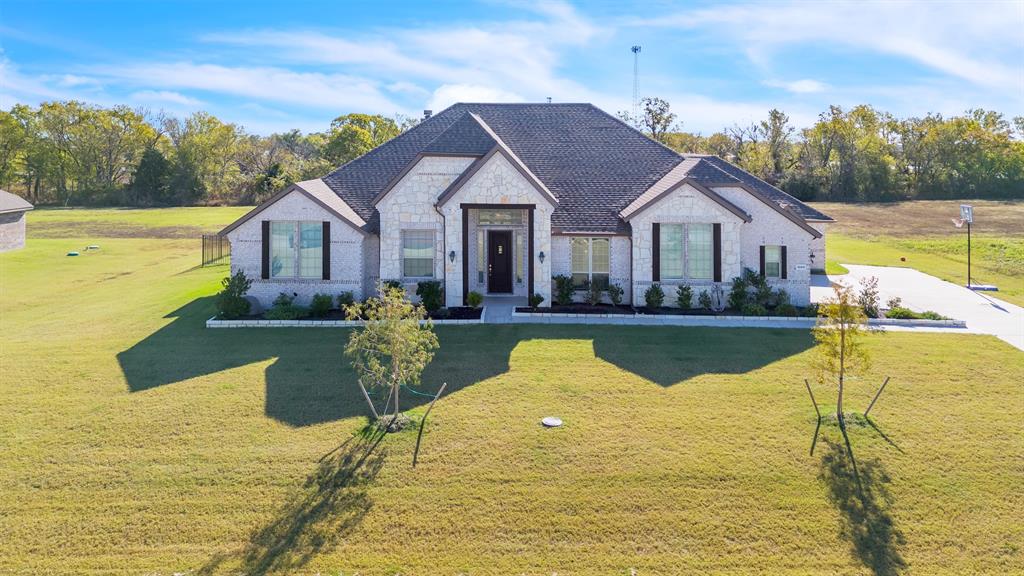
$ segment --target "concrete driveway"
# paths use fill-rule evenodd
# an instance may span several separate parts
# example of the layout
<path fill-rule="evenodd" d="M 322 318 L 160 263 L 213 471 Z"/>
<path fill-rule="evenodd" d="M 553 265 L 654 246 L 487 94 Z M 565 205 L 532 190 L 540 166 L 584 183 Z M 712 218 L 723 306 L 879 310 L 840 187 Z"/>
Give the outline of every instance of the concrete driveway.
<path fill-rule="evenodd" d="M 967 321 L 967 332 L 993 335 L 1024 351 L 1024 308 L 996 299 L 997 292 L 976 292 L 909 268 L 854 265 L 844 264 L 850 274 L 828 277 L 829 280 L 843 283 L 859 289 L 861 279 L 873 276 L 879 279 L 880 304 L 884 306 L 889 298 L 896 296 L 901 298 L 904 306 L 918 312 L 932 310 L 950 318 Z M 819 301 L 832 293 L 825 277 L 816 277 L 812 285 L 812 301 Z"/>

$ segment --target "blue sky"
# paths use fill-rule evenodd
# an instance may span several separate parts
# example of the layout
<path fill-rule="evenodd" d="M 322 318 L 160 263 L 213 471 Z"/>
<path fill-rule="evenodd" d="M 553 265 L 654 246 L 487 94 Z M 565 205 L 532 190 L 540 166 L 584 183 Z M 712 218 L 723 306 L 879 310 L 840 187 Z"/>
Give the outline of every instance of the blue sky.
<path fill-rule="evenodd" d="M 807 125 L 830 104 L 871 104 L 899 115 L 956 114 L 973 107 L 993 108 L 1009 116 L 1024 115 L 1024 0 L 997 2 L 737 2 L 543 2 L 313 2 L 141 1 L 75 2 L 0 0 L 0 107 L 59 99 L 78 99 L 105 105 L 123 103 L 179 116 L 202 109 L 259 134 L 290 129 L 323 130 L 335 116 L 352 111 L 419 116 L 424 108 L 439 110 L 456 101 L 590 101 L 611 112 L 630 108 L 632 93 L 632 45 L 640 44 L 640 93 L 669 99 L 685 130 L 706 133 L 759 119 L 773 106 L 786 111 L 797 125 Z"/>

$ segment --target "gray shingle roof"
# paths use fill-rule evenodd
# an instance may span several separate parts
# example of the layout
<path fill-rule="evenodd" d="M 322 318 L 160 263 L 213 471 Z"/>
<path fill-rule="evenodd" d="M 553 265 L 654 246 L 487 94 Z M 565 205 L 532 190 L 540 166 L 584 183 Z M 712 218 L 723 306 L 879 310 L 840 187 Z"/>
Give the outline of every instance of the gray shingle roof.
<path fill-rule="evenodd" d="M 28 202 L 19 196 L 0 189 L 0 213 L 19 212 L 29 211 L 33 209 L 33 205 Z"/>
<path fill-rule="evenodd" d="M 552 227 L 561 231 L 628 233 L 630 227 L 618 216 L 621 211 L 683 160 L 679 154 L 657 143 L 591 104 L 455 104 L 421 123 L 407 132 L 328 174 L 322 179 L 366 221 L 368 230 L 376 230 L 379 220 L 372 201 L 420 152 L 481 154 L 490 137 L 473 126 L 471 114 L 476 114 L 550 191 L 559 201 L 552 218 Z M 730 177 L 745 181 L 744 177 L 725 170 L 710 172 L 721 166 L 700 162 L 701 166 L 694 178 L 720 183 Z M 790 200 L 798 206 L 803 205 L 782 191 L 769 186 L 774 191 L 768 197 Z"/>
<path fill-rule="evenodd" d="M 793 211 L 804 218 L 810 220 L 817 220 L 832 221 L 832 218 L 800 201 L 787 193 L 717 156 L 702 156 L 709 162 L 730 176 L 734 177 L 745 184 L 758 191 L 780 206 Z"/>

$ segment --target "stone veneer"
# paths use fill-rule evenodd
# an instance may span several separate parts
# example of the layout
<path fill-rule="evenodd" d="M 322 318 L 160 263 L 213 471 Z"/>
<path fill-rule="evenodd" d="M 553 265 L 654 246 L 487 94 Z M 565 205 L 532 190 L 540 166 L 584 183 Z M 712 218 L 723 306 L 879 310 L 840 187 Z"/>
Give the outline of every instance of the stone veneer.
<path fill-rule="evenodd" d="M 363 298 L 366 294 L 364 267 L 364 242 L 367 236 L 310 200 L 302 192 L 292 191 L 228 234 L 228 238 L 231 243 L 231 272 L 243 271 L 253 281 L 249 294 L 259 300 L 262 305 L 269 306 L 279 293 L 296 294 L 296 304 L 308 305 L 313 295 L 319 293 L 335 295 L 351 290 L 356 298 Z M 262 224 L 263 220 L 278 221 L 331 221 L 331 280 L 288 278 L 261 279 L 262 251 Z"/>
<path fill-rule="evenodd" d="M 23 248 L 25 246 L 26 228 L 26 221 L 27 217 L 25 212 L 9 212 L 11 213 L 0 214 L 0 252 Z"/>
<path fill-rule="evenodd" d="M 772 287 L 785 289 L 789 294 L 794 305 L 803 306 L 810 303 L 810 260 L 812 235 L 776 210 L 741 188 L 721 187 L 714 190 L 752 216 L 752 222 L 744 224 L 741 228 L 741 258 L 742 266 L 758 271 L 760 267 L 760 245 L 780 245 L 787 246 L 787 279 L 770 279 L 769 283 Z M 723 276 L 724 281 L 733 276 Z"/>
<path fill-rule="evenodd" d="M 444 229 L 444 219 L 435 207 L 438 196 L 474 161 L 472 157 L 425 156 L 376 204 L 380 215 L 379 260 L 379 278 L 386 280 L 401 280 L 410 296 L 415 293 L 416 283 L 423 279 L 405 279 L 402 274 L 401 241 L 403 230 L 431 230 L 435 233 L 434 279 L 443 280 L 445 273 L 446 254 L 451 249 L 446 247 Z M 455 250 L 461 252 L 461 243 Z"/>
<path fill-rule="evenodd" d="M 445 241 L 446 251 L 455 251 L 456 257 L 453 262 L 444 257 L 446 306 L 461 306 L 463 299 L 462 272 L 462 259 L 470 256 L 462 251 L 462 204 L 490 204 L 494 205 L 525 204 L 534 204 L 534 251 L 532 255 L 534 267 L 534 292 L 544 295 L 545 301 L 550 302 L 551 270 L 551 227 L 550 222 L 553 206 L 545 196 L 540 192 L 502 154 L 495 154 L 440 209 L 444 216 Z M 475 262 L 469 261 L 470 281 L 476 268 Z M 542 251 L 549 256 L 541 263 L 537 255 Z M 471 237 L 470 244 L 476 241 Z"/>
<path fill-rule="evenodd" d="M 634 216 L 630 221 L 633 235 L 633 304 L 645 305 L 644 294 L 652 283 L 653 261 L 652 245 L 653 241 L 652 224 L 720 223 L 722 227 L 722 275 L 723 293 L 727 294 L 729 281 L 741 272 L 741 228 L 747 225 L 739 217 L 687 184 L 682 186 Z M 674 305 L 677 286 L 684 283 L 692 286 L 694 301 L 702 290 L 708 290 L 711 294 L 715 283 L 711 280 L 663 280 L 659 282 L 665 293 L 665 305 Z"/>
<path fill-rule="evenodd" d="M 819 238 L 810 240 L 810 247 L 812 258 L 810 265 L 812 272 L 824 272 L 826 265 L 826 240 L 827 230 L 830 223 L 826 222 L 810 222 L 811 226 L 823 235 Z"/>

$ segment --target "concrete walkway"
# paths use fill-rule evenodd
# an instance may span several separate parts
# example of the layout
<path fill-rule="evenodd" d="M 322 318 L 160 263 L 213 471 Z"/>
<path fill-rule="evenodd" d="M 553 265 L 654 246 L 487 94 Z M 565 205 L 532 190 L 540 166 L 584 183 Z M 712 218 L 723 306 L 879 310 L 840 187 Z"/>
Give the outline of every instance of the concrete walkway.
<path fill-rule="evenodd" d="M 852 265 L 844 264 L 850 274 L 838 276 L 829 276 L 829 280 L 841 282 L 859 289 L 861 279 L 873 276 L 879 279 L 880 302 L 883 306 L 890 297 L 901 297 L 904 306 L 918 312 L 931 310 L 948 317 L 968 322 L 965 332 L 994 335 L 1019 349 L 1024 351 L 1024 308 L 997 299 L 998 292 L 977 292 L 923 273 L 911 268 Z M 819 301 L 832 293 L 829 284 L 819 276 L 812 283 L 812 301 Z"/>
<path fill-rule="evenodd" d="M 512 314 L 515 307 L 528 305 L 527 298 L 523 297 L 498 295 L 488 295 L 484 297 L 484 311 L 482 319 L 484 323 L 499 324 L 507 324 L 514 322 Z"/>

